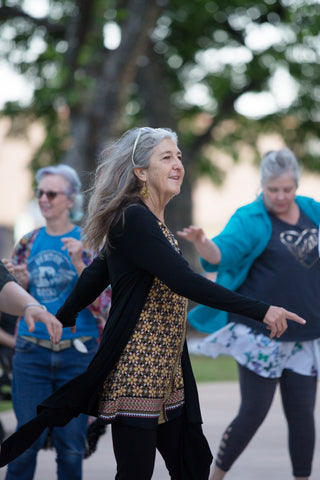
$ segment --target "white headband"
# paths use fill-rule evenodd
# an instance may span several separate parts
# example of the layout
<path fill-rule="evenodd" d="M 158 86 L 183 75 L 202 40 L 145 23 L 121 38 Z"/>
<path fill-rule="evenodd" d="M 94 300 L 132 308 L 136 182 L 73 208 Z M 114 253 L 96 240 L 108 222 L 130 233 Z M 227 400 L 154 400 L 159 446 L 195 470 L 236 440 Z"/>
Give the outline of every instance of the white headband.
<path fill-rule="evenodd" d="M 143 128 L 139 128 L 139 132 L 138 133 L 135 141 L 133 147 L 131 158 L 132 163 L 134 167 L 137 167 L 136 163 L 134 161 L 134 156 L 136 148 L 142 132 Z"/>

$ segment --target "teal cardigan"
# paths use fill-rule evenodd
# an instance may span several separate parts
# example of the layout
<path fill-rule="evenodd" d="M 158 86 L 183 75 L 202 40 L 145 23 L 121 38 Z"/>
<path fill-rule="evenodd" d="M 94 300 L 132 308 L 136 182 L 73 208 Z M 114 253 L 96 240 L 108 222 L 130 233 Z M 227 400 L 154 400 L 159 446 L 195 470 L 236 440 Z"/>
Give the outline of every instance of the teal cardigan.
<path fill-rule="evenodd" d="M 201 258 L 201 263 L 204 269 L 209 272 L 218 272 L 216 282 L 233 291 L 237 290 L 244 282 L 255 259 L 260 256 L 265 249 L 271 237 L 272 226 L 261 195 L 258 199 L 251 203 L 238 209 L 231 218 L 222 232 L 211 240 L 219 247 L 221 254 L 221 262 L 217 265 L 212 264 Z M 193 327 L 202 332 L 211 333 L 226 325 L 228 318 L 227 312 L 200 305 L 189 312 L 188 317 L 189 322 Z M 320 203 L 308 197 L 297 196 L 296 201 L 301 210 L 309 217 L 312 222 L 319 226 L 320 222 Z"/>

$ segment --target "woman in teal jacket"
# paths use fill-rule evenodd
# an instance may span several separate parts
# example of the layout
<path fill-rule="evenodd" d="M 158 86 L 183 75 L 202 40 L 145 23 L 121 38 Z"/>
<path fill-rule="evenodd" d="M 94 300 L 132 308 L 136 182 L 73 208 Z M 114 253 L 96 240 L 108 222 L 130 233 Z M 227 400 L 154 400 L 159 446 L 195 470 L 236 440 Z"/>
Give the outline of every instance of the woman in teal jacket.
<path fill-rule="evenodd" d="M 202 229 L 191 226 L 178 233 L 194 244 L 201 257 L 201 261 L 205 270 L 211 272 L 217 271 L 217 283 L 237 292 L 276 304 L 280 304 L 296 312 L 307 320 L 305 328 L 295 327 L 291 322 L 281 339 L 269 339 L 267 330 L 244 316 L 229 314 L 203 306 L 196 307 L 189 315 L 189 321 L 197 329 L 204 332 L 214 332 L 198 345 L 199 351 L 215 358 L 221 353 L 233 356 L 238 363 L 241 394 L 241 403 L 238 415 L 226 429 L 217 456 L 216 464 L 211 480 L 221 480 L 250 441 L 269 411 L 277 384 L 280 384 L 283 405 L 289 428 L 289 446 L 294 478 L 304 480 L 310 477 L 315 439 L 314 414 L 317 380 L 320 376 L 319 346 L 320 328 L 319 312 L 320 304 L 320 265 L 318 249 L 318 226 L 320 222 L 320 204 L 311 198 L 296 196 L 299 177 L 299 168 L 295 157 L 289 149 L 267 152 L 261 163 L 262 195 L 255 201 L 237 210 L 221 233 L 211 240 L 206 238 Z"/>

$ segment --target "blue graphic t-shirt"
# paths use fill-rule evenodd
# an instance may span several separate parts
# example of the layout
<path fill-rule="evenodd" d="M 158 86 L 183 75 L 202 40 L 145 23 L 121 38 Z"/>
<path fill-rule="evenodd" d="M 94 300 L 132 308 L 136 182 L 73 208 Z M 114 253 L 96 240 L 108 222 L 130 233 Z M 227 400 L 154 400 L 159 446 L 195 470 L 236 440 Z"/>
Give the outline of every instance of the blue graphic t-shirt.
<path fill-rule="evenodd" d="M 29 293 L 42 304 L 45 305 L 50 313 L 55 314 L 70 293 L 78 278 L 78 275 L 67 251 L 62 249 L 64 245 L 61 239 L 66 237 L 70 237 L 80 240 L 81 234 L 81 230 L 77 225 L 72 231 L 62 235 L 55 236 L 49 235 L 46 231 L 45 227 L 41 228 L 34 241 L 27 263 L 29 275 Z M 74 338 L 84 336 L 92 336 L 97 338 L 99 335 L 96 319 L 87 308 L 80 312 L 77 318 L 76 329 L 76 334 L 72 333 L 70 328 L 63 328 L 62 339 Z M 18 335 L 30 335 L 45 339 L 49 338 L 47 330 L 44 324 L 40 322 L 36 322 L 35 330 L 30 334 L 23 316 L 19 324 Z"/>

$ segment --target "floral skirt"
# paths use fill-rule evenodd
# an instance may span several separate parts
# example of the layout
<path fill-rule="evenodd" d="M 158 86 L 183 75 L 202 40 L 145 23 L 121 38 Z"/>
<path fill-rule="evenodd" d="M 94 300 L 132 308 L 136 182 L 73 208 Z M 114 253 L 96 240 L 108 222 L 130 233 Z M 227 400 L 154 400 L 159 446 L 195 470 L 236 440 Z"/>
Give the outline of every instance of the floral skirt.
<path fill-rule="evenodd" d="M 193 351 L 215 358 L 221 354 L 232 356 L 240 364 L 246 367 L 258 375 L 268 378 L 280 378 L 284 369 L 289 369 L 301 375 L 316 376 L 320 379 L 320 354 L 319 350 L 320 344 L 319 340 L 284 342 L 272 339 L 242 324 L 236 323 L 228 323 L 225 327 L 206 337 L 198 343 L 193 346 Z"/>

